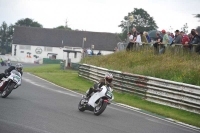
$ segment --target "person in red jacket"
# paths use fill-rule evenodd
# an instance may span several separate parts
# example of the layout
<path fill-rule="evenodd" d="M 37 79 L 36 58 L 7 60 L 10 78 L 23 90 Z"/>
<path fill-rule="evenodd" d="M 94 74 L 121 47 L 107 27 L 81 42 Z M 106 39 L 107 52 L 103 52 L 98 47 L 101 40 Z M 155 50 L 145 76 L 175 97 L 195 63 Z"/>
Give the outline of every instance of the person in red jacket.
<path fill-rule="evenodd" d="M 181 44 L 182 42 L 183 46 L 189 48 L 188 45 L 186 45 L 189 41 L 190 43 L 190 40 L 188 36 L 184 33 L 184 31 L 179 32 L 181 33 L 182 39 Z"/>

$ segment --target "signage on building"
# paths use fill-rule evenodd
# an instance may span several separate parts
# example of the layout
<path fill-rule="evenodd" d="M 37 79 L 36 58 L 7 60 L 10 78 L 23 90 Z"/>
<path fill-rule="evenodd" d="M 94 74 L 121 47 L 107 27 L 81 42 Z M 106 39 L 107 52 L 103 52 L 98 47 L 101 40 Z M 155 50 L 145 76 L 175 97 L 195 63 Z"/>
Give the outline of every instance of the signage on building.
<path fill-rule="evenodd" d="M 42 53 L 42 49 L 39 47 L 38 46 L 35 50 L 36 54 L 41 54 Z"/>

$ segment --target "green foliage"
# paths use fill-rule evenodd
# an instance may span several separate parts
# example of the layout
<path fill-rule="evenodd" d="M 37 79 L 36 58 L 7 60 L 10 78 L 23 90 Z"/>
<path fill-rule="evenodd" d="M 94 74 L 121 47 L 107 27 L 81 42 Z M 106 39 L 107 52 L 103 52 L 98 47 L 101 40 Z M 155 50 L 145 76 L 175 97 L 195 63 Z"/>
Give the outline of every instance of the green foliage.
<path fill-rule="evenodd" d="M 195 14 L 195 16 L 196 18 L 200 18 L 200 14 Z M 199 21 L 200 21 L 200 20 L 199 19 Z"/>
<path fill-rule="evenodd" d="M 34 27 L 38 27 L 42 28 L 43 26 L 39 23 L 35 21 L 32 20 L 34 19 L 26 18 L 25 19 L 21 19 L 16 22 L 15 25 L 17 26 L 21 26 Z"/>
<path fill-rule="evenodd" d="M 123 40 L 126 39 L 127 35 L 127 25 L 124 23 L 129 20 L 128 16 L 132 15 L 134 16 L 134 20 L 131 24 L 130 22 L 129 29 L 131 30 L 134 26 L 137 30 L 138 31 L 145 31 L 156 30 L 158 27 L 156 23 L 153 18 L 153 17 L 150 16 L 144 9 L 140 8 L 141 9 L 135 8 L 133 9 L 135 10 L 130 13 L 129 12 L 127 17 L 126 15 L 124 18 L 124 20 L 122 20 L 120 25 L 118 26 L 122 28 L 123 36 Z"/>
<path fill-rule="evenodd" d="M 11 47 L 13 35 L 14 29 L 13 31 L 13 27 L 12 23 L 9 27 L 6 23 L 7 22 L 3 22 L 1 26 L 0 27 L 0 50 L 1 54 L 3 54 L 10 53 L 11 51 Z"/>
<path fill-rule="evenodd" d="M 66 26 L 60 25 L 62 26 L 59 26 L 53 29 L 59 29 L 68 30 L 72 30 L 72 29 Z"/>

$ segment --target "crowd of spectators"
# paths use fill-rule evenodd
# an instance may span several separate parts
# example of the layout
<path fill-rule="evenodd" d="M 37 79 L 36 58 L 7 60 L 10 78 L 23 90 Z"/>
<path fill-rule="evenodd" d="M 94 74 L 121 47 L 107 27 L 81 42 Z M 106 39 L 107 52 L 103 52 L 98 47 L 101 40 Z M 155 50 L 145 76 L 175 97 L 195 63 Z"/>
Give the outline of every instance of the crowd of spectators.
<path fill-rule="evenodd" d="M 198 44 L 197 45 L 194 51 L 200 54 L 200 36 L 196 30 L 194 29 L 191 30 L 190 34 L 187 35 L 184 31 L 175 30 L 175 36 L 173 33 L 167 32 L 164 30 L 161 31 L 162 35 L 158 31 L 156 34 L 156 38 L 151 38 L 146 31 L 142 32 L 138 32 L 135 27 L 132 29 L 132 33 L 130 32 L 127 34 L 129 38 L 129 42 L 126 48 L 127 51 L 129 51 L 133 49 L 133 46 L 138 45 L 136 46 L 142 47 L 143 45 L 144 44 L 153 43 L 153 47 L 154 46 L 156 51 L 160 54 L 162 54 L 164 53 L 167 46 L 174 46 L 174 44 L 182 44 L 183 48 L 189 51 L 191 51 L 194 45 Z"/>

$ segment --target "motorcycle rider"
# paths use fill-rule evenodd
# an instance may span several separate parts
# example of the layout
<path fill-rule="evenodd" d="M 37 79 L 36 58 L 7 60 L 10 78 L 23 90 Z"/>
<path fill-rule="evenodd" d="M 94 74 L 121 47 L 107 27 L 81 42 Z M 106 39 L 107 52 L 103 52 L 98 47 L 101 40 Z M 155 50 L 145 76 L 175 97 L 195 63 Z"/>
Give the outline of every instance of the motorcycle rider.
<path fill-rule="evenodd" d="M 5 72 L 0 74 L 0 81 L 3 77 L 6 78 L 7 78 L 7 75 L 8 77 L 11 73 L 10 72 L 15 69 L 16 71 L 20 72 L 21 75 L 23 75 L 23 70 L 22 72 L 23 66 L 21 63 L 18 63 L 14 66 L 10 66 L 7 70 L 6 68 Z"/>
<path fill-rule="evenodd" d="M 110 85 L 111 89 L 113 86 L 112 82 L 113 80 L 113 75 L 110 73 L 106 73 L 104 78 L 100 79 L 100 81 L 98 83 L 94 84 L 94 86 L 89 89 L 86 94 L 85 98 L 88 99 L 89 99 L 92 93 L 94 92 L 95 93 L 104 85 Z"/>

